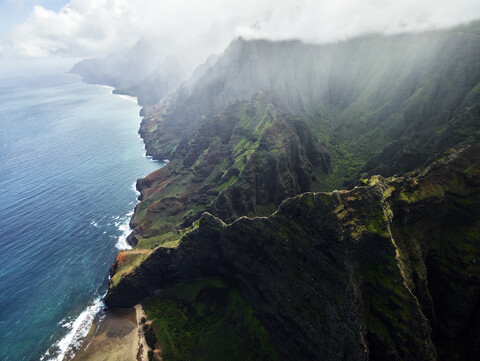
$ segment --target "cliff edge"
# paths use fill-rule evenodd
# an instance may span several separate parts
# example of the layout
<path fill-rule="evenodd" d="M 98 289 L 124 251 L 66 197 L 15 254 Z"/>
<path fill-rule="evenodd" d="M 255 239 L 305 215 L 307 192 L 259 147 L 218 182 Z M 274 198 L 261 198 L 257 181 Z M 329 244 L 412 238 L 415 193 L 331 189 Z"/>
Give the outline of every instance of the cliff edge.
<path fill-rule="evenodd" d="M 249 218 L 243 217 L 229 224 L 205 212 L 175 247 L 159 247 L 131 273 L 125 275 L 108 293 L 105 299 L 107 306 L 130 306 L 160 289 L 217 275 L 239 291 L 268 331 L 282 359 L 368 360 L 470 360 L 480 357 L 478 342 L 480 330 L 476 320 L 480 311 L 478 304 L 480 292 L 480 237 L 480 146 L 474 145 L 448 155 L 423 170 L 398 177 L 385 178 L 376 175 L 350 191 L 323 193 L 305 193 L 284 201 L 276 212 L 269 217 Z"/>

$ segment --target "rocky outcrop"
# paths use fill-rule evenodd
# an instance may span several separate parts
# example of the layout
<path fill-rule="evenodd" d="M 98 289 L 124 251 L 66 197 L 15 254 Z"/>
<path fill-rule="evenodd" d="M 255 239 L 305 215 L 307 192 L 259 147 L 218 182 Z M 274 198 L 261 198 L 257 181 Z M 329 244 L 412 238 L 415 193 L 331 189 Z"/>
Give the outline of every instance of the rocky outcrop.
<path fill-rule="evenodd" d="M 277 108 L 266 94 L 260 93 L 248 101 L 237 102 L 218 115 L 204 120 L 198 130 L 179 144 L 171 161 L 164 167 L 137 182 L 137 189 L 142 193 L 130 223 L 133 231 L 127 240 L 135 249 L 122 253 L 117 257 L 114 267 L 116 271 L 111 280 L 114 285 L 126 274 L 131 272 L 155 249 L 160 246 L 175 247 L 181 237 L 206 210 L 226 222 L 230 222 L 241 216 L 265 216 L 273 213 L 284 199 L 301 193 L 318 189 L 331 168 L 330 157 L 324 146 L 312 134 L 307 123 Z"/>
<path fill-rule="evenodd" d="M 137 207 L 131 222 L 137 233 L 145 237 L 159 236 L 163 231 L 157 227 L 161 227 L 165 230 L 173 230 L 179 223 L 184 227 L 188 227 L 206 210 L 228 223 L 243 215 L 266 215 L 272 213 L 284 199 L 313 189 L 320 184 L 320 177 L 328 173 L 331 165 L 329 155 L 324 146 L 316 140 L 306 123 L 278 109 L 265 94 L 259 94 L 248 101 L 236 103 L 217 116 L 205 120 L 196 132 L 189 138 L 185 138 L 178 146 L 171 161 L 165 167 L 138 181 L 137 187 L 141 193 L 142 202 Z"/>
<path fill-rule="evenodd" d="M 396 178 L 371 177 L 364 185 L 351 190 L 329 193 L 306 193 L 283 202 L 277 212 L 268 218 L 241 218 L 228 225 L 208 213 L 204 214 L 175 248 L 159 248 L 132 273 L 125 276 L 105 297 L 108 306 L 129 306 L 158 290 L 172 285 L 210 276 L 220 276 L 239 291 L 252 307 L 266 328 L 283 359 L 314 360 L 472 360 L 480 356 L 477 346 L 480 330 L 477 321 L 480 286 L 480 146 L 476 145 L 446 156 L 423 171 Z"/>

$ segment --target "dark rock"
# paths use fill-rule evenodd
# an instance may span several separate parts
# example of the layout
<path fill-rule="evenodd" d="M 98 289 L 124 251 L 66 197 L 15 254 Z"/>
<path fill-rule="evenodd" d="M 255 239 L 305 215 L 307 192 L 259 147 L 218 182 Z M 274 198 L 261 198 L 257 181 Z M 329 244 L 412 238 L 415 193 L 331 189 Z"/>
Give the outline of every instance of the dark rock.
<path fill-rule="evenodd" d="M 370 179 L 367 185 L 348 191 L 328 193 L 306 193 L 283 202 L 275 214 L 267 218 L 241 218 L 229 225 L 206 212 L 200 219 L 198 226 L 183 237 L 178 247 L 173 249 L 159 248 L 131 274 L 127 275 L 114 287 L 110 288 L 105 300 L 108 306 L 131 306 L 157 289 L 210 276 L 220 276 L 238 290 L 249 303 L 266 328 L 283 359 L 312 360 L 418 360 L 477 359 L 479 327 L 475 321 L 479 313 L 478 298 L 480 291 L 480 252 L 479 241 L 480 209 L 475 202 L 480 193 L 480 148 L 477 144 L 433 164 L 425 171 L 399 178 L 384 179 L 377 176 Z M 462 204 L 469 204 L 467 211 Z"/>

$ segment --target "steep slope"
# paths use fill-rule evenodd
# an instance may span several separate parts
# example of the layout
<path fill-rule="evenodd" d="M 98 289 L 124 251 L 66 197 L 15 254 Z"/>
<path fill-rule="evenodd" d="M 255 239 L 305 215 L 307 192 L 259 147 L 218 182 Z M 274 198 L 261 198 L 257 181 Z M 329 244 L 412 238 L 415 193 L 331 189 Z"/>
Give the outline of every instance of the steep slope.
<path fill-rule="evenodd" d="M 320 181 L 330 169 L 330 158 L 324 147 L 312 135 L 306 123 L 276 108 L 265 94 L 260 94 L 248 101 L 235 103 L 218 116 L 204 121 L 192 137 L 180 143 L 171 161 L 164 167 L 137 182 L 137 187 L 141 194 L 141 201 L 136 207 L 131 222 L 133 232 L 128 239 L 131 244 L 138 245 L 133 251 L 121 253 L 116 266 L 118 271 L 111 281 L 117 282 L 123 273 L 129 271 L 154 248 L 166 244 L 175 247 L 182 233 L 207 210 L 228 223 L 243 215 L 267 215 L 273 212 L 284 199 L 320 187 Z"/>
<path fill-rule="evenodd" d="M 418 34 L 407 34 L 388 37 L 370 36 L 325 46 L 306 44 L 297 41 L 271 42 L 262 40 L 250 41 L 239 39 L 231 44 L 224 53 L 201 77 L 184 85 L 172 96 L 162 101 L 158 106 L 145 108 L 146 115 L 140 133 L 145 140 L 149 154 L 157 158 L 168 158 L 183 137 L 196 130 L 203 119 L 217 114 L 235 101 L 248 99 L 260 91 L 268 93 L 276 106 L 309 122 L 319 140 L 325 142 L 332 156 L 334 170 L 326 181 L 329 190 L 341 186 L 344 181 L 355 179 L 360 173 L 389 175 L 410 171 L 425 164 L 434 155 L 467 140 L 478 132 L 480 66 L 477 60 L 480 56 L 479 22 L 449 30 L 441 30 Z"/>
<path fill-rule="evenodd" d="M 151 156 L 172 159 L 167 166 L 136 182 L 142 197 L 131 221 L 133 231 L 128 240 L 135 248 L 120 253 L 112 266 L 109 291 L 105 299 L 109 306 L 130 306 L 170 286 L 193 284 L 210 277 L 221 278 L 230 290 L 239 292 L 267 331 L 281 359 L 372 360 L 467 360 L 479 358 L 478 301 L 479 297 L 480 171 L 480 22 L 454 29 L 389 37 L 371 36 L 326 46 L 310 45 L 299 42 L 234 41 L 222 56 L 204 64 L 176 93 L 161 100 L 158 104 L 145 106 L 140 132 Z M 309 193 L 337 188 L 347 183 L 351 190 L 329 193 Z M 164 301 L 175 303 L 174 291 L 164 291 Z"/>
<path fill-rule="evenodd" d="M 282 359 L 311 360 L 470 360 L 479 358 L 478 300 L 480 295 L 480 181 L 480 148 L 478 144 L 444 157 L 424 170 L 402 177 L 384 178 L 375 176 L 365 181 L 365 185 L 349 191 L 326 193 L 306 193 L 283 202 L 278 211 L 268 218 L 241 218 L 228 225 L 206 212 L 174 248 L 159 247 L 132 273 L 125 275 L 116 286 L 110 288 L 105 300 L 108 306 L 130 306 L 157 290 L 180 283 L 197 281 L 203 277 L 219 276 L 240 292 L 250 305 L 267 330 Z"/>
<path fill-rule="evenodd" d="M 252 310 L 236 291 L 226 285 L 217 278 L 210 278 L 198 282 L 176 286 L 166 290 L 156 297 L 147 300 L 142 303 L 148 318 L 152 323 L 151 327 L 160 339 L 161 357 L 164 361 L 177 360 L 204 361 L 243 361 L 247 360 L 266 361 L 278 361 L 278 356 L 265 329 L 254 315 Z"/>

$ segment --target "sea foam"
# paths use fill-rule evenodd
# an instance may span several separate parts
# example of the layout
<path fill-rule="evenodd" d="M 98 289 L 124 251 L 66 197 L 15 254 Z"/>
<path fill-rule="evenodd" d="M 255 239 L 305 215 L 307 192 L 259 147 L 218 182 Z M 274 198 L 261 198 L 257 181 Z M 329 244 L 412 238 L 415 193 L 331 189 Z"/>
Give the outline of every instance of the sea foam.
<path fill-rule="evenodd" d="M 69 332 L 61 339 L 56 343 L 41 357 L 40 361 L 63 361 L 65 357 L 72 358 L 77 350 L 81 347 L 84 339 L 88 333 L 97 314 L 105 307 L 102 297 L 99 297 L 94 300 L 73 320 L 65 322 L 62 326 L 69 329 Z"/>
<path fill-rule="evenodd" d="M 120 97 L 121 98 L 138 103 L 137 97 L 129 96 L 130 95 L 118 94 L 114 94 Z"/>
<path fill-rule="evenodd" d="M 121 218 L 119 216 L 115 217 L 116 222 L 114 224 L 119 229 L 121 233 L 117 240 L 116 247 L 120 250 L 128 250 L 132 248 L 127 242 L 127 238 L 131 231 L 130 224 L 130 219 L 135 212 L 131 211 Z M 136 198 L 136 202 L 132 202 L 131 201 L 132 205 L 138 203 L 138 195 L 141 193 L 137 191 L 136 186 L 136 182 L 132 182 L 131 189 L 135 192 L 137 196 Z"/>
<path fill-rule="evenodd" d="M 115 223 L 115 224 L 121 232 L 121 234 L 118 238 L 116 245 L 116 247 L 120 250 L 128 250 L 132 248 L 128 243 L 127 240 L 128 235 L 130 234 L 131 230 L 129 223 L 130 219 L 133 214 L 133 211 L 128 213 L 122 219 L 122 221 L 116 222 Z"/>

